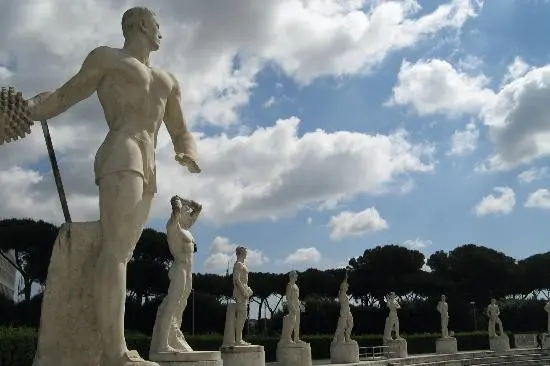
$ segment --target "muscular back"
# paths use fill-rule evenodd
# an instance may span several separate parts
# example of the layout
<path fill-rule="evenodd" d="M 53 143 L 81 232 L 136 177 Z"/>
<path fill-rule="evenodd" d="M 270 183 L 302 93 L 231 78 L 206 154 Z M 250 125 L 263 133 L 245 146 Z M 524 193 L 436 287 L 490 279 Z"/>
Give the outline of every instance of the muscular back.
<path fill-rule="evenodd" d="M 97 62 L 103 71 L 103 76 L 100 81 L 97 90 L 97 94 L 104 111 L 106 120 L 110 130 L 123 131 L 133 136 L 154 140 L 165 112 L 166 102 L 176 84 L 174 78 L 165 71 L 148 67 L 133 57 L 128 55 L 124 50 L 105 47 L 101 47 L 95 50 L 101 60 Z"/>

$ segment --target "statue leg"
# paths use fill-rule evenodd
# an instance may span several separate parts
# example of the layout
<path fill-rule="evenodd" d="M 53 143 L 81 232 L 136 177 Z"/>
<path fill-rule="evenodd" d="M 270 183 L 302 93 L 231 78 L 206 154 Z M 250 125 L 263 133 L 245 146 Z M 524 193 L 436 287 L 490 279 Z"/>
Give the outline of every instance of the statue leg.
<path fill-rule="evenodd" d="M 301 344 L 305 343 L 304 341 L 300 340 L 300 326 L 301 318 L 301 314 L 298 310 L 295 315 L 294 327 L 293 328 L 294 338 L 294 342 L 297 343 Z"/>
<path fill-rule="evenodd" d="M 490 337 L 491 337 L 495 336 L 496 330 L 495 323 L 494 321 L 490 319 L 488 323 L 488 332 Z"/>
<path fill-rule="evenodd" d="M 178 300 L 177 305 L 177 310 L 174 315 L 173 320 L 171 324 L 170 333 L 168 341 L 168 344 L 172 347 L 180 351 L 187 352 L 192 352 L 193 350 L 189 345 L 185 339 L 184 335 L 181 331 L 182 317 L 183 313 L 187 306 L 188 299 L 191 291 L 192 283 L 192 276 L 189 274 L 184 277 L 186 277 L 185 286 L 182 290 L 182 294 Z"/>
<path fill-rule="evenodd" d="M 153 193 L 143 193 L 143 178 L 136 172 L 118 172 L 109 174 L 101 178 L 99 182 L 100 220 L 102 231 L 102 241 L 99 256 L 97 260 L 95 272 L 94 291 L 97 321 L 103 349 L 103 361 L 101 365 L 129 365 L 148 364 L 135 353 L 128 351 L 124 336 L 124 321 L 126 290 L 126 273 L 127 265 L 148 218 Z M 152 365 L 156 363 L 147 363 Z"/>
<path fill-rule="evenodd" d="M 351 334 L 354 324 L 354 322 L 352 314 L 349 314 L 347 318 L 347 322 L 345 330 L 345 342 L 350 342 L 351 340 Z"/>
<path fill-rule="evenodd" d="M 156 349 L 153 351 L 160 352 L 174 352 L 177 350 L 169 345 L 169 339 L 174 324 L 177 320 L 177 318 L 180 308 L 178 305 L 182 292 L 185 286 L 185 279 L 181 275 L 177 275 L 172 278 L 169 286 L 167 294 L 163 300 L 162 312 L 160 307 L 157 313 L 157 317 L 155 325 L 157 331 L 155 335 L 159 338 L 156 339 Z"/>
<path fill-rule="evenodd" d="M 444 338 L 448 337 L 448 318 L 445 318 L 445 316 L 442 320 L 442 337 Z"/>
<path fill-rule="evenodd" d="M 393 320 L 393 324 L 395 331 L 396 339 L 400 339 L 399 323 L 399 319 L 397 317 Z"/>
<path fill-rule="evenodd" d="M 248 345 L 248 343 L 243 341 L 243 335 L 242 335 L 247 318 L 247 306 L 246 302 L 240 302 L 235 305 L 237 306 L 235 326 L 236 331 L 235 336 L 235 343 L 238 345 Z"/>
<path fill-rule="evenodd" d="M 344 336 L 345 320 L 344 315 L 341 314 L 338 319 L 337 326 L 333 340 L 335 342 L 342 342 L 344 338 Z"/>
<path fill-rule="evenodd" d="M 292 343 L 292 339 L 291 336 L 292 330 L 290 327 L 291 320 L 291 316 L 290 313 L 283 317 L 283 321 L 281 335 L 280 343 Z"/>
<path fill-rule="evenodd" d="M 384 331 L 384 338 L 387 339 L 391 339 L 391 322 L 389 317 L 386 317 Z"/>

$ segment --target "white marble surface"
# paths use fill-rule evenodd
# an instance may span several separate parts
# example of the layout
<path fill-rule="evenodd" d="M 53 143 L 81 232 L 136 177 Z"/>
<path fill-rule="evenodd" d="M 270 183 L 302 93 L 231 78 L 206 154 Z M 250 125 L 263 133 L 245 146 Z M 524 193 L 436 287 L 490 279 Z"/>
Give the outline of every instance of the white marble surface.
<path fill-rule="evenodd" d="M 192 351 L 190 352 L 162 352 L 151 355 L 150 360 L 156 362 L 161 366 L 223 366 L 223 362 L 221 356 L 221 352 L 217 351 Z"/>
<path fill-rule="evenodd" d="M 436 353 L 439 354 L 456 354 L 458 351 L 456 338 L 452 337 L 446 337 L 444 338 L 440 338 L 436 339 Z"/>
<path fill-rule="evenodd" d="M 296 282 L 299 274 L 295 271 L 291 271 L 289 274 L 289 282 L 287 285 L 285 294 L 287 305 L 288 314 L 283 317 L 283 324 L 279 344 L 284 345 L 303 344 L 306 343 L 300 340 L 300 333 L 301 313 L 305 311 L 305 304 L 299 300 L 299 288 Z"/>
<path fill-rule="evenodd" d="M 490 340 L 490 350 L 494 351 L 499 352 L 510 350 L 509 339 L 509 337 L 505 334 L 503 335 L 496 336 L 494 337 L 490 337 L 489 342 Z"/>
<path fill-rule="evenodd" d="M 338 364 L 342 364 L 359 362 L 359 347 L 357 342 L 353 340 L 345 343 L 339 342 L 332 342 L 330 348 L 330 353 L 331 363 Z"/>
<path fill-rule="evenodd" d="M 244 346 L 222 346 L 220 350 L 223 361 L 223 366 L 265 366 L 265 352 L 263 346 L 255 345 L 246 345 Z"/>
<path fill-rule="evenodd" d="M 389 346 L 390 346 L 390 353 L 388 353 L 388 357 L 393 358 L 403 358 L 408 356 L 407 342 L 404 338 L 400 338 L 398 339 L 384 339 L 384 345 Z"/>
<path fill-rule="evenodd" d="M 276 356 L 277 361 L 280 366 L 311 366 L 312 364 L 311 348 L 309 343 L 299 343 L 283 344 L 279 343 L 277 347 Z"/>
<path fill-rule="evenodd" d="M 384 335 L 384 339 L 392 339 L 392 331 L 395 331 L 395 338 L 398 339 L 400 338 L 399 320 L 397 310 L 400 309 L 400 305 L 397 300 L 396 293 L 392 292 L 386 296 L 386 305 L 389 309 L 389 313 L 387 317 L 385 322 Z"/>

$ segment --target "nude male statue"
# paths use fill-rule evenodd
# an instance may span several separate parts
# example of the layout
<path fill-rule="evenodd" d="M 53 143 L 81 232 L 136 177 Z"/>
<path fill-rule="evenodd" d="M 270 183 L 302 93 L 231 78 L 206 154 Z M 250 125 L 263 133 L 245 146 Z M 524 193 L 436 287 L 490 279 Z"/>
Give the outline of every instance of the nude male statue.
<path fill-rule="evenodd" d="M 151 67 L 149 61 L 150 53 L 159 49 L 161 37 L 158 24 L 152 11 L 142 7 L 135 7 L 126 11 L 122 18 L 122 29 L 125 40 L 123 48 L 119 49 L 104 46 L 94 49 L 85 59 L 79 72 L 56 91 L 40 94 L 28 102 L 30 118 L 35 121 L 50 119 L 62 113 L 72 106 L 96 93 L 103 109 L 109 130 L 108 134 L 96 154 L 94 167 L 96 183 L 99 187 L 100 221 L 102 233 L 102 241 L 95 271 L 94 288 L 97 321 L 103 350 L 100 366 L 140 366 L 157 364 L 145 361 L 134 351 L 129 351 L 124 338 L 124 321 L 126 286 L 126 267 L 148 218 L 152 199 L 156 191 L 155 147 L 160 124 L 163 120 L 173 141 L 176 160 L 193 174 L 201 171 L 196 161 L 196 144 L 189 130 L 180 105 L 181 92 L 176 78 L 168 72 Z"/>
<path fill-rule="evenodd" d="M 396 339 L 401 339 L 399 332 L 399 321 L 397 311 L 401 307 L 397 301 L 396 295 L 394 292 L 390 292 L 390 293 L 386 298 L 386 303 L 389 310 L 389 314 L 386 320 L 384 335 L 384 339 L 392 339 L 392 333 L 393 328 L 395 331 Z"/>
<path fill-rule="evenodd" d="M 440 313 L 441 317 L 441 326 L 442 338 L 447 338 L 449 337 L 448 326 L 449 317 L 448 310 L 448 305 L 446 301 L 446 297 L 445 295 L 441 295 L 441 300 L 438 302 L 437 307 L 437 311 Z"/>
<path fill-rule="evenodd" d="M 351 332 L 353 328 L 353 317 L 351 312 L 349 300 L 347 292 L 349 287 L 347 280 L 347 273 L 346 275 L 346 279 L 341 283 L 338 295 L 339 300 L 340 304 L 340 313 L 337 325 L 337 328 L 334 337 L 333 342 L 340 343 L 345 343 L 352 342 L 351 336 Z"/>
<path fill-rule="evenodd" d="M 289 274 L 289 282 L 286 288 L 286 298 L 288 310 L 288 314 L 283 317 L 283 325 L 279 344 L 306 344 L 306 342 L 300 340 L 300 320 L 301 312 L 305 312 L 305 307 L 299 298 L 299 289 L 296 283 L 299 274 L 295 271 L 291 271 Z"/>
<path fill-rule="evenodd" d="M 160 305 L 158 309 L 150 347 L 150 356 L 162 353 L 180 353 L 193 351 L 186 341 L 181 331 L 182 315 L 187 305 L 187 301 L 192 289 L 193 256 L 196 251 L 196 245 L 193 237 L 189 230 L 200 214 L 202 206 L 194 201 L 185 200 L 178 196 L 171 197 L 172 214 L 167 223 L 167 239 L 170 251 L 174 259 L 168 274 L 170 283 L 167 294 Z"/>
<path fill-rule="evenodd" d="M 487 308 L 487 315 L 489 319 L 488 326 L 488 332 L 490 337 L 496 337 L 496 324 L 498 324 L 500 329 L 499 335 L 501 336 L 505 335 L 502 322 L 499 316 L 500 314 L 499 306 L 496 303 L 496 299 L 492 298 L 490 304 Z"/>
<path fill-rule="evenodd" d="M 233 297 L 235 301 L 235 345 L 250 345 L 249 343 L 244 341 L 242 334 L 247 318 L 249 300 L 253 293 L 252 289 L 248 285 L 248 269 L 245 264 L 247 253 L 247 248 L 242 246 L 236 247 L 236 253 L 237 259 L 234 265 L 232 278 L 234 287 L 233 293 Z"/>

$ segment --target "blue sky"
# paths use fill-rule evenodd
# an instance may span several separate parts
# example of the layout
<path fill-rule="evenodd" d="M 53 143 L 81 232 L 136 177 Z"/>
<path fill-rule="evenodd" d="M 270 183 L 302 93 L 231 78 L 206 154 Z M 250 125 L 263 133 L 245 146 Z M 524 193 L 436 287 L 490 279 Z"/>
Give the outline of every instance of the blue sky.
<path fill-rule="evenodd" d="M 189 177 L 176 168 L 165 131 L 159 137 L 159 195 L 148 226 L 163 231 L 168 214 L 166 200 L 173 194 L 182 194 L 205 203 L 205 213 L 192 230 L 199 244 L 196 270 L 222 273 L 236 243 L 257 250 L 251 270 L 279 272 L 310 267 L 326 268 L 339 266 L 377 245 L 395 243 L 421 250 L 427 257 L 436 250 L 451 250 L 459 245 L 472 242 L 499 250 L 518 259 L 546 250 L 548 210 L 550 206 L 546 167 L 550 153 L 550 111 L 544 108 L 544 92 L 550 90 L 550 74 L 547 69 L 550 3 L 545 1 L 505 0 L 493 1 L 435 1 L 395 2 L 405 14 L 399 24 L 412 23 L 420 30 L 413 41 L 394 41 L 398 37 L 406 39 L 407 33 L 391 34 L 391 10 L 379 21 L 390 24 L 367 43 L 321 46 L 333 33 L 311 32 L 276 40 L 268 28 L 251 29 L 259 35 L 237 31 L 238 24 L 231 23 L 226 32 L 196 30 L 187 40 L 168 40 L 187 44 L 182 52 L 167 46 L 152 58 L 162 67 L 172 68 L 184 86 L 184 107 L 199 138 L 199 158 L 204 157 L 205 175 Z M 96 101 L 86 102 L 52 128 L 73 213 L 78 220 L 95 218 L 97 192 L 89 173 L 79 173 L 89 168 L 104 131 Z M 381 138 L 406 131 L 405 140 L 411 146 L 391 152 L 399 159 L 419 158 L 385 175 L 375 163 L 377 148 L 355 155 L 357 148 L 331 146 L 328 160 L 308 163 L 298 150 L 288 154 L 282 150 L 264 158 L 279 134 L 253 149 L 239 146 L 253 143 L 255 131 L 273 129 L 276 121 L 294 117 L 299 118 L 297 141 L 319 138 L 320 147 L 329 142 L 310 134 L 320 128 L 331 137 L 343 131 Z M 4 183 L 16 185 L 15 174 L 32 183 L 24 191 L 44 204 L 35 211 L 12 202 L 0 213 L 4 216 L 35 216 L 60 222 L 60 211 L 40 136 L 35 129 L 32 135 L 33 155 L 20 161 L 15 158 L 24 143 L 0 152 L 6 156 Z M 23 76 L 25 65 L 13 61 L 32 54 L 30 50 L 4 45 L 9 51 L 0 55 L 6 81 L 32 93 L 57 86 L 76 70 L 86 49 L 103 41 L 99 36 L 121 43 L 116 27 L 94 36 L 91 25 L 77 29 L 85 40 L 73 46 L 73 53 L 46 48 L 50 58 L 61 57 L 70 67 L 34 82 Z M 300 201 L 301 191 L 316 190 L 316 183 L 345 181 L 368 185 L 372 174 L 382 177 L 365 190 L 352 184 Z M 384 2 L 350 0 L 332 19 L 354 12 L 371 18 Z M 450 12 L 446 19 L 430 27 L 417 20 L 435 15 L 446 4 L 460 10 L 470 8 L 471 15 L 461 17 Z M 280 208 L 267 197 L 249 196 L 246 190 L 263 189 L 280 178 L 285 189 L 277 192 Z M 167 34 L 186 31 L 186 19 L 174 21 L 165 7 L 157 11 Z M 344 211 L 357 220 L 335 240 L 333 220 Z M 195 4 L 173 9 L 212 21 L 213 11 Z M 288 0 L 266 5 L 265 14 L 273 6 L 283 13 L 298 3 Z M 394 45 L 387 50 L 360 53 L 362 48 L 378 42 Z M 288 168 L 298 160 L 303 164 L 291 178 Z M 72 27 L 69 20 L 56 25 L 57 33 Z M 120 17 L 118 10 L 104 5 L 107 16 Z M 323 29 L 324 23 L 302 23 L 297 19 L 295 24 Z M 263 27 L 262 16 L 254 15 L 252 27 Z M 238 3 L 233 10 L 237 16 L 249 15 Z M 248 170 L 266 169 L 265 180 Z M 532 180 L 517 178 L 523 171 L 531 171 Z M 204 262 L 218 254 L 216 267 Z M 204 67 L 200 65 L 203 55 L 211 55 Z M 69 123 L 71 118 L 79 121 L 80 130 Z M 27 42 L 36 34 L 28 30 Z M 355 164 L 358 168 L 337 168 Z M 338 55 L 339 46 L 348 48 Z M 177 175 L 177 183 L 168 182 Z M 363 217 L 357 214 L 370 209 Z"/>

